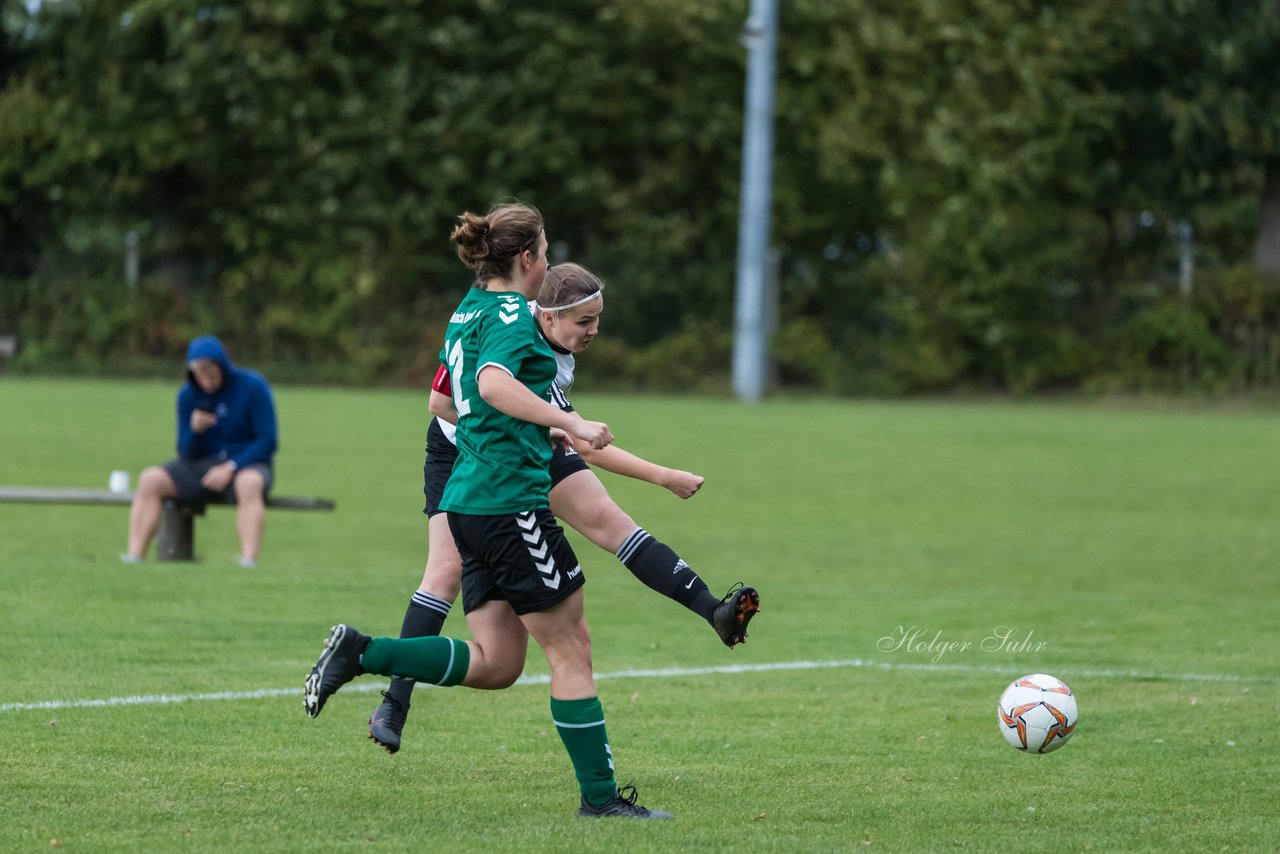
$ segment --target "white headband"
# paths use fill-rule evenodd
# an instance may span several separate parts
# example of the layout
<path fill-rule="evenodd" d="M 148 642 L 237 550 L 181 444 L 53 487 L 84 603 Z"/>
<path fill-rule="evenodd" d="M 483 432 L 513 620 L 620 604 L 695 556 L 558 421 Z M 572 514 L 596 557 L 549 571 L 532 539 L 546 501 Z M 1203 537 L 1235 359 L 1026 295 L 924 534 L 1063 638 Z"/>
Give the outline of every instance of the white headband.
<path fill-rule="evenodd" d="M 555 307 L 548 307 L 539 305 L 538 309 L 543 311 L 558 312 L 565 311 L 576 307 L 588 302 L 601 296 L 603 291 L 598 290 L 571 303 Z"/>

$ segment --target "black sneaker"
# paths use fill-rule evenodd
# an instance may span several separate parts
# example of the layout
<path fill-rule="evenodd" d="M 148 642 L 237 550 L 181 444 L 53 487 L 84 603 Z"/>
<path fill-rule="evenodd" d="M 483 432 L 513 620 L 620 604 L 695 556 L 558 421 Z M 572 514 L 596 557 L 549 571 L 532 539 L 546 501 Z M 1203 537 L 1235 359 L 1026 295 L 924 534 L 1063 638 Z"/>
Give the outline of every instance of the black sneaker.
<path fill-rule="evenodd" d="M 601 806 L 592 806 L 583 796 L 577 815 L 581 817 L 621 817 L 643 819 L 672 819 L 673 815 L 664 811 L 652 810 L 636 804 L 637 794 L 634 786 L 628 785 L 617 790 L 613 799 Z"/>
<path fill-rule="evenodd" d="M 747 639 L 747 627 L 751 619 L 759 610 L 760 597 L 754 588 L 745 586 L 740 581 L 724 596 L 712 615 L 711 624 L 725 645 L 731 648 Z"/>
<path fill-rule="evenodd" d="M 304 704 L 308 715 L 313 718 L 318 716 L 328 698 L 342 686 L 364 672 L 360 664 L 360 656 L 368 644 L 370 638 L 351 627 L 340 624 L 333 627 L 325 642 L 325 647 L 306 680 L 304 691 Z"/>
<path fill-rule="evenodd" d="M 407 717 L 408 707 L 397 700 L 387 691 L 382 691 L 383 701 L 369 719 L 369 738 L 393 755 L 400 749 L 402 731 Z"/>

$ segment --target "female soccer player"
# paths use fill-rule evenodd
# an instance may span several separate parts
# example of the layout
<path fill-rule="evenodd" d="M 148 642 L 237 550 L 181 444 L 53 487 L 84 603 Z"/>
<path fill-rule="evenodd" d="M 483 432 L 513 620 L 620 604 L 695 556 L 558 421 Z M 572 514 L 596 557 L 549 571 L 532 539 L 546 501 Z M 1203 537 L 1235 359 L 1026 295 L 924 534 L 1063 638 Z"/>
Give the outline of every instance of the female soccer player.
<path fill-rule="evenodd" d="M 654 464 L 612 445 L 597 451 L 583 444 L 579 450 L 558 443 L 552 453 L 549 502 L 552 514 L 619 559 L 641 582 L 702 616 L 729 648 L 745 640 L 747 625 L 760 607 L 757 591 L 739 584 L 720 600 L 710 593 L 705 583 L 669 546 L 653 537 L 618 506 L 588 464 L 665 487 L 681 498 L 691 497 L 702 486 L 702 477 Z M 430 408 L 436 416 L 428 430 L 428 448 L 424 474 L 431 540 L 427 564 L 420 587 L 412 596 L 402 625 L 401 638 L 438 634 L 458 591 L 461 561 L 443 529 L 439 500 L 458 452 L 452 441 L 457 414 L 451 398 L 449 372 L 442 366 L 433 385 Z M 556 355 L 557 371 L 551 398 L 561 409 L 578 417 L 566 396 L 574 381 L 575 353 L 585 352 L 597 334 L 604 305 L 604 285 L 593 273 L 576 264 L 560 264 L 548 271 L 532 308 L 542 334 Z M 414 686 L 413 680 L 394 679 L 370 719 L 369 737 L 392 753 L 398 752 Z"/>
<path fill-rule="evenodd" d="M 529 206 L 507 203 L 482 216 L 464 212 L 452 235 L 460 257 L 476 274 L 476 283 L 450 319 L 440 359 L 450 368 L 459 455 L 440 502 L 462 561 L 462 595 L 473 642 L 435 636 L 404 639 L 371 638 L 346 625 L 335 626 L 306 682 L 304 700 L 308 715 L 317 716 L 330 695 L 361 672 L 394 675 L 441 685 L 496 689 L 510 686 L 520 674 L 530 633 L 544 650 L 551 670 L 551 713 L 572 762 L 581 792 L 579 815 L 669 819 L 671 814 L 645 809 L 617 788 L 603 714 L 592 675 L 589 634 L 583 613 L 583 571 L 548 507 L 551 443 L 548 428 L 556 428 L 596 450 L 613 441 L 607 424 L 582 420 L 547 401 L 557 364 L 527 307 L 546 273 L 546 242 L 541 215 Z"/>

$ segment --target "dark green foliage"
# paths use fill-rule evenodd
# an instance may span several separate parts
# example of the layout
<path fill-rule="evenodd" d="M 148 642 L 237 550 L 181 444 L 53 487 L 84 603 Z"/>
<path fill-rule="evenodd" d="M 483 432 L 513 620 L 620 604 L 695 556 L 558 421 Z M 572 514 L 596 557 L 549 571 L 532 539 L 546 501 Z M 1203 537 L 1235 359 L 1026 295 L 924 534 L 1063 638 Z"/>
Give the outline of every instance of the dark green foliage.
<path fill-rule="evenodd" d="M 745 53 L 737 41 L 748 4 L 726 0 L 560 0 L 532 5 L 483 0 L 277 0 L 273 2 L 62 0 L 30 13 L 15 3 L 0 11 L 0 328 L 22 338 L 21 368 L 174 357 L 194 330 L 218 331 L 246 360 L 317 378 L 363 382 L 421 380 L 434 370 L 439 331 L 469 280 L 446 239 L 456 213 L 514 196 L 543 209 L 554 254 L 594 267 L 612 284 L 600 376 L 623 384 L 705 386 L 729 375 Z M 969 387 L 1029 391 L 1083 386 L 1248 388 L 1275 383 L 1276 314 L 1265 284 L 1243 268 L 1257 230 L 1263 169 L 1280 158 L 1280 12 L 1269 2 L 1199 3 L 1182 0 L 1093 0 L 1072 4 L 1001 0 L 792 0 L 782 5 L 777 84 L 774 237 L 780 268 L 780 321 L 774 349 L 779 383 L 835 392 L 889 393 Z M 1193 300 L 1178 298 L 1178 240 L 1190 234 L 1198 267 Z M 140 235 L 142 282 L 132 290 L 122 281 L 126 233 Z"/>

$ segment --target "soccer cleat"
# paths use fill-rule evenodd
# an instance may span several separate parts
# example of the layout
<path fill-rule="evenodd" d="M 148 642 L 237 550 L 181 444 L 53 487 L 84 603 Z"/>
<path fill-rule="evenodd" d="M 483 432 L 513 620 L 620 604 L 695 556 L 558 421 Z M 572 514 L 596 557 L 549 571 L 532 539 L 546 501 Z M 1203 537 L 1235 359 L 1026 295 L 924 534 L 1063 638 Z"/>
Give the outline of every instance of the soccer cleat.
<path fill-rule="evenodd" d="M 360 658 L 370 639 L 350 626 L 340 624 L 333 627 L 325 642 L 325 647 L 306 680 L 304 691 L 304 705 L 309 716 L 313 718 L 318 716 L 328 698 L 342 686 L 364 672 L 360 664 Z"/>
<path fill-rule="evenodd" d="M 407 717 L 408 707 L 402 704 L 387 691 L 382 691 L 383 701 L 369 719 L 369 738 L 393 755 L 400 749 L 401 735 Z"/>
<path fill-rule="evenodd" d="M 712 615 L 711 624 L 725 645 L 731 648 L 747 639 L 747 627 L 751 619 L 759 610 L 759 596 L 754 588 L 745 586 L 740 581 L 724 596 Z"/>
<path fill-rule="evenodd" d="M 629 785 L 616 790 L 614 798 L 600 806 L 593 806 L 583 796 L 577 813 L 579 817 L 619 817 L 643 819 L 672 819 L 673 815 L 664 811 L 652 810 L 636 804 L 637 794 L 635 787 Z"/>

